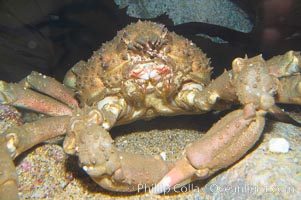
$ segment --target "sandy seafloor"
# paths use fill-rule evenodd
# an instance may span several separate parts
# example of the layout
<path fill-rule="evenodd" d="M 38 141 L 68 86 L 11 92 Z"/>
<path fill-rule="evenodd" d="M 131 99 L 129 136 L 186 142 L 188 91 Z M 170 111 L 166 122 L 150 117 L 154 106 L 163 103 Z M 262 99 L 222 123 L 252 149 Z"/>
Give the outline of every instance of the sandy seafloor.
<path fill-rule="evenodd" d="M 159 195 L 151 195 L 142 191 L 137 193 L 118 193 L 106 191 L 93 182 L 78 166 L 76 157 L 71 157 L 66 155 L 58 144 L 47 144 L 36 147 L 19 157 L 16 161 L 19 180 L 19 194 L 21 199 L 106 199 L 129 199 L 133 200 L 154 199 L 193 199 L 197 200 L 216 199 L 271 199 L 275 200 L 279 199 L 301 199 L 301 128 L 288 124 L 268 120 L 265 129 L 265 133 L 257 145 L 242 160 L 208 180 L 195 182 L 191 185 L 182 188 L 183 192 L 177 192 Z M 125 151 L 146 154 L 166 154 L 167 160 L 172 160 L 180 157 L 184 146 L 202 135 L 212 124 L 211 120 L 217 118 L 210 115 L 204 115 L 200 116 L 183 116 L 168 118 L 161 118 L 145 122 L 141 121 L 128 125 L 114 128 L 112 131 L 117 147 Z M 268 150 L 268 143 L 270 139 L 277 137 L 285 138 L 290 144 L 290 151 L 287 153 L 273 153 Z"/>

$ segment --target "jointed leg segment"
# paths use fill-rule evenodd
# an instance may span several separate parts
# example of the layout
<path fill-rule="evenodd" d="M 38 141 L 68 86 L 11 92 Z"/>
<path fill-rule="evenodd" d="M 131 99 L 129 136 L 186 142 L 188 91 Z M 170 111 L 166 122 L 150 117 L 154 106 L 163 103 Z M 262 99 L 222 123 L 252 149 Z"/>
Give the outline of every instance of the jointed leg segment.
<path fill-rule="evenodd" d="M 18 183 L 14 164 L 12 160 L 22 153 L 35 145 L 48 140 L 54 137 L 65 134 L 70 121 L 70 117 L 65 116 L 63 117 L 56 117 L 43 119 L 35 122 L 27 123 L 23 125 L 15 127 L 10 128 L 4 133 L 0 134 L 0 200 L 13 200 L 18 199 Z"/>
<path fill-rule="evenodd" d="M 138 189 L 139 185 L 150 186 L 158 181 L 170 170 L 174 163 L 164 161 L 159 157 L 143 156 L 130 153 L 119 152 L 114 145 L 114 142 L 103 124 L 108 122 L 104 120 L 113 115 L 113 113 L 108 115 L 108 111 L 105 109 L 106 105 L 104 105 L 101 110 L 95 109 L 88 109 L 74 115 L 71 124 L 64 142 L 64 148 L 65 152 L 79 156 L 80 165 L 91 177 L 96 182 L 104 188 L 115 191 L 134 191 Z M 114 112 L 117 114 L 120 112 Z"/>
<path fill-rule="evenodd" d="M 32 110 L 52 116 L 62 116 L 66 115 L 71 116 L 73 111 L 71 110 L 78 107 L 77 101 L 74 99 L 73 94 L 70 90 L 66 88 L 60 83 L 54 79 L 37 73 L 38 72 L 33 72 L 19 83 L 7 83 L 3 81 L 0 81 L 0 103 L 7 104 Z M 47 96 L 40 93 L 42 93 L 46 94 L 50 96 Z"/>

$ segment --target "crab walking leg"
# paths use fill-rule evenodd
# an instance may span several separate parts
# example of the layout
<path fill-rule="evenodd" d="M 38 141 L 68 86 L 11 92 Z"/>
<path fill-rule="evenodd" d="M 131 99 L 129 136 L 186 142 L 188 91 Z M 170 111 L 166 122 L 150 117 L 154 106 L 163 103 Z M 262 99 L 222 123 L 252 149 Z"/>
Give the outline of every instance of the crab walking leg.
<path fill-rule="evenodd" d="M 6 146 L 5 140 L 6 138 L 5 137 L 1 137 L 9 127 L 14 126 L 20 125 L 22 124 L 21 115 L 13 106 L 0 104 L 0 199 L 3 200 L 11 200 L 18 199 L 18 189 L 17 176 L 15 171 L 15 167 L 9 152 Z"/>
<path fill-rule="evenodd" d="M 278 86 L 278 89 L 277 94 L 275 99 L 277 103 L 296 104 L 301 104 L 301 77 L 300 75 L 297 75 L 293 76 L 280 78 Z"/>
<path fill-rule="evenodd" d="M 17 177 L 13 160 L 15 158 L 23 152 L 37 144 L 57 136 L 65 134 L 70 121 L 70 117 L 65 116 L 59 117 L 46 118 L 35 122 L 27 123 L 23 125 L 10 128 L 4 133 L 0 135 L 0 200 L 13 200 L 18 199 L 18 188 Z"/>
<path fill-rule="evenodd" d="M 194 106 L 198 109 L 206 111 L 213 109 L 220 110 L 225 109 L 225 102 L 233 104 L 240 104 L 239 100 L 237 88 L 240 88 L 235 84 L 238 82 L 247 82 L 247 80 L 251 80 L 243 90 L 248 92 L 248 88 L 255 88 L 256 86 L 261 89 L 260 85 L 265 85 L 265 90 L 269 92 L 268 88 L 270 84 L 275 86 L 272 86 L 277 94 L 275 97 L 276 102 L 285 103 L 300 104 L 301 102 L 300 98 L 301 94 L 301 79 L 300 75 L 301 67 L 301 56 L 299 52 L 289 51 L 286 54 L 273 57 L 267 61 L 264 61 L 261 55 L 251 58 L 247 58 L 243 59 L 239 58 L 234 60 L 232 64 L 233 70 L 226 71 L 216 79 L 211 82 L 207 87 L 196 92 L 195 89 L 191 89 L 188 87 L 184 88 L 179 94 L 176 100 L 179 106 L 193 107 Z M 242 69 L 252 70 L 255 69 L 259 70 L 260 75 L 250 72 L 239 79 L 237 76 L 237 72 L 243 71 Z M 261 80 L 269 80 L 267 81 L 259 81 Z M 265 84 L 265 82 L 269 82 L 269 84 Z M 256 76 L 256 79 L 252 78 Z M 255 89 L 251 89 L 256 92 Z"/>
<path fill-rule="evenodd" d="M 0 81 L 0 103 L 7 104 L 28 109 L 32 110 L 49 115 L 54 116 L 61 116 L 65 115 L 72 116 L 72 109 L 66 105 L 55 100 L 47 96 L 41 94 L 25 87 L 21 86 L 21 84 L 7 83 L 3 81 Z"/>
<path fill-rule="evenodd" d="M 295 74 L 300 73 L 301 69 L 301 57 L 300 52 L 289 51 L 282 55 L 276 56 L 266 61 L 266 64 L 270 74 L 276 77 L 281 77 L 290 76 Z"/>
<path fill-rule="evenodd" d="M 197 84 L 191 83 L 187 83 L 178 94 L 175 99 L 176 104 L 181 107 L 185 109 L 196 109 L 204 112 L 209 111 L 213 109 L 218 110 L 224 110 L 228 108 L 234 104 L 238 104 L 238 98 L 236 94 L 235 88 L 233 85 L 233 79 L 234 75 L 232 70 L 226 71 L 216 79 L 211 82 L 206 88 L 200 88 Z"/>
<path fill-rule="evenodd" d="M 23 152 L 29 149 L 35 145 L 48 140 L 55 137 L 65 134 L 70 123 L 70 116 L 60 116 L 56 117 L 45 118 L 34 122 L 26 123 L 23 125 L 10 128 L 4 134 L 0 135 L 1 143 L 6 146 L 10 153 L 12 158 L 15 158 Z"/>
<path fill-rule="evenodd" d="M 267 61 L 266 62 L 266 66 L 269 71 L 269 74 L 274 76 L 278 78 L 277 85 L 278 85 L 277 94 L 275 97 L 276 102 L 280 103 L 293 104 L 301 104 L 301 78 L 300 74 L 301 70 L 301 57 L 300 52 L 289 51 L 283 55 L 276 56 Z"/>
<path fill-rule="evenodd" d="M 14 164 L 11 158 L 10 153 L 6 147 L 5 145 L 0 145 L 0 195 L 0 200 L 18 200 L 18 184 L 17 177 Z M 2 143 L 1 139 L 0 142 Z"/>
<path fill-rule="evenodd" d="M 64 85 L 53 78 L 47 76 L 37 72 L 34 71 L 19 83 L 25 87 L 28 88 L 32 88 L 40 92 L 48 95 L 66 104 L 70 107 L 73 108 L 77 108 L 78 104 L 74 97 L 74 95 L 72 91 L 64 86 Z"/>
<path fill-rule="evenodd" d="M 265 123 L 264 116 L 266 112 L 262 111 L 256 111 L 252 105 L 248 104 L 241 110 L 234 111 L 225 116 L 210 129 L 205 136 L 200 138 L 193 143 L 187 146 L 184 153 L 184 157 L 176 163 L 175 167 L 167 173 L 164 177 L 150 192 L 153 194 L 159 194 L 172 187 L 176 186 L 199 179 L 205 179 L 219 170 L 227 167 L 235 162 L 245 155 L 248 150 L 253 146 L 260 136 L 262 132 Z"/>

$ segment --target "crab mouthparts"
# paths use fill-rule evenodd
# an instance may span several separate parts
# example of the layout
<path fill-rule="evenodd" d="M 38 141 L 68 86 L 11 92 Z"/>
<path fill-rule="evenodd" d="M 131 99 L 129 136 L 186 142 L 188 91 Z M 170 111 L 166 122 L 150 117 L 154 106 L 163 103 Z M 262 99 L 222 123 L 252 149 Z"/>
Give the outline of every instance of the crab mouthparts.
<path fill-rule="evenodd" d="M 169 67 L 164 64 L 159 64 L 151 62 L 147 63 L 142 63 L 138 64 L 131 70 L 129 75 L 131 78 L 142 79 L 146 81 L 149 80 L 153 80 L 157 82 L 161 79 L 162 79 L 162 77 L 172 73 L 172 71 Z"/>

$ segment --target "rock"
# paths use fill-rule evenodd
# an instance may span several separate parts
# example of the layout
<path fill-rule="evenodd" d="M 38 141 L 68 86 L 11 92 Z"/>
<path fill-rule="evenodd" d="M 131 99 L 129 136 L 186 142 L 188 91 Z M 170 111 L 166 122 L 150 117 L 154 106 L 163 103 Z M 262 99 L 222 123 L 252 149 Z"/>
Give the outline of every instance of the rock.
<path fill-rule="evenodd" d="M 288 153 L 290 147 L 289 143 L 286 139 L 282 138 L 272 138 L 269 142 L 269 151 L 276 153 Z"/>
<path fill-rule="evenodd" d="M 114 0 L 117 5 L 121 8 L 127 7 L 127 14 L 132 17 L 141 18 L 154 18 L 164 14 L 168 15 L 175 25 L 190 22 L 202 22 L 227 27 L 236 30 L 244 32 L 249 32 L 252 30 L 253 26 L 252 22 L 250 18 L 247 13 L 232 1 L 228 0 L 192 0 L 188 1 L 184 0 L 169 0 L 163 1 L 161 0 L 143 1 L 115 0 Z"/>

